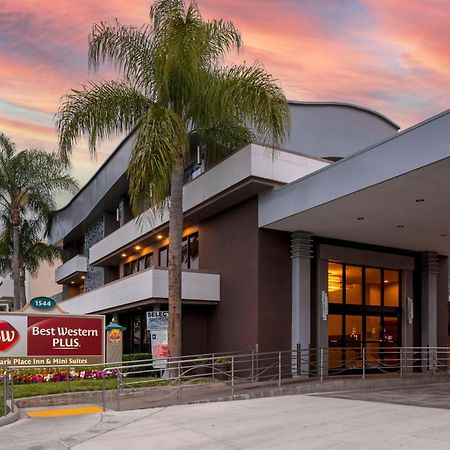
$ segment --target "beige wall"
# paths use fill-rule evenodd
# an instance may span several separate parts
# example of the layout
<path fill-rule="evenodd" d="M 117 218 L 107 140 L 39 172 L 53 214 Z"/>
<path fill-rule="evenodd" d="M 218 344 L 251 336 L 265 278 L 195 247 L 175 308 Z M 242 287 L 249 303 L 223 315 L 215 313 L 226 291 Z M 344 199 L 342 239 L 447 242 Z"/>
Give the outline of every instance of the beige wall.
<path fill-rule="evenodd" d="M 55 283 L 55 269 L 62 263 L 58 261 L 53 265 L 49 265 L 48 263 L 44 262 L 41 263 L 38 271 L 35 277 L 30 276 L 28 282 L 29 280 L 28 291 L 28 301 L 33 298 L 39 296 L 47 296 L 51 297 L 58 293 L 62 291 L 62 287 Z"/>

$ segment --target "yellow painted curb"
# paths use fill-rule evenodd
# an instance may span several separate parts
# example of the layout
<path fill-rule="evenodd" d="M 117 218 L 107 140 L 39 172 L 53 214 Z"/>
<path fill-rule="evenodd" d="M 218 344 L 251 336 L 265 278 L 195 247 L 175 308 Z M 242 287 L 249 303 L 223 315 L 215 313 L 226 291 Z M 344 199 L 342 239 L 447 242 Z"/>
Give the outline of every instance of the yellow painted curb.
<path fill-rule="evenodd" d="M 30 411 L 25 413 L 27 417 L 34 418 L 39 418 L 52 417 L 73 415 L 88 414 L 98 413 L 103 412 L 102 408 L 95 406 L 91 406 L 89 407 L 70 408 L 60 409 L 43 410 L 35 411 Z"/>

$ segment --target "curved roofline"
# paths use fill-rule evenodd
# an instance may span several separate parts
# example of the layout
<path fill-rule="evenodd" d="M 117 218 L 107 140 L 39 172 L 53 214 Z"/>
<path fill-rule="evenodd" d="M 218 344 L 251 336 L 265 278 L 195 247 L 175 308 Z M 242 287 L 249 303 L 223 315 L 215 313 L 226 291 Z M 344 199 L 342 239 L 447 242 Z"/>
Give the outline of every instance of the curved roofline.
<path fill-rule="evenodd" d="M 346 107 L 366 112 L 371 114 L 377 117 L 382 119 L 399 130 L 401 127 L 396 123 L 386 116 L 370 108 L 357 105 L 351 103 L 343 102 L 331 102 L 309 101 L 302 101 L 288 100 L 288 103 L 294 105 L 300 105 L 323 106 L 337 106 Z"/>
<path fill-rule="evenodd" d="M 372 109 L 349 103 L 343 102 L 336 102 L 302 101 L 288 100 L 288 105 L 325 106 L 337 106 L 346 107 L 366 112 L 382 119 L 399 130 L 400 126 L 384 115 Z M 55 211 L 57 213 L 61 212 L 70 207 L 75 200 L 93 181 L 97 175 L 108 163 L 126 142 L 130 139 L 137 127 L 135 127 L 131 132 L 124 137 L 113 151 L 99 167 L 85 184 L 72 198 L 65 206 Z"/>

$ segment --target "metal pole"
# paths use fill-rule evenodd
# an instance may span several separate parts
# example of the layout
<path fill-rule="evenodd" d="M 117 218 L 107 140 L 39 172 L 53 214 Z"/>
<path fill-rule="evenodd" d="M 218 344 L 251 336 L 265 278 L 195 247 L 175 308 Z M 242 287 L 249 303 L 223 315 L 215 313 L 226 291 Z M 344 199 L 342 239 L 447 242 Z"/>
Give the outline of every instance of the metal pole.
<path fill-rule="evenodd" d="M 120 411 L 120 392 L 121 384 L 120 380 L 121 376 L 120 369 L 117 369 L 117 400 L 116 398 L 117 404 L 117 411 Z"/>
<path fill-rule="evenodd" d="M 213 352 L 212 357 L 212 378 L 214 381 L 215 377 L 215 355 Z"/>
<path fill-rule="evenodd" d="M 6 417 L 7 413 L 7 386 L 8 372 L 6 369 L 3 374 L 3 395 L 4 407 L 4 411 L 3 413 Z"/>
<path fill-rule="evenodd" d="M 278 388 L 281 389 L 282 372 L 281 357 L 281 350 L 278 354 Z"/>
<path fill-rule="evenodd" d="M 296 362 L 296 374 L 300 376 L 301 370 L 300 366 L 301 362 L 302 354 L 301 345 L 300 343 L 297 343 Z"/>
<path fill-rule="evenodd" d="M 8 373 L 10 374 L 11 390 L 11 397 L 10 395 L 11 403 L 11 412 L 13 413 L 15 408 L 14 399 L 14 383 L 13 372 L 11 371 Z"/>
<path fill-rule="evenodd" d="M 70 391 L 69 378 L 69 367 L 67 367 L 66 375 L 67 383 L 67 393 L 68 395 Z"/>
<path fill-rule="evenodd" d="M 254 381 L 254 374 L 255 366 L 254 362 L 255 364 L 254 357 L 254 351 L 252 348 L 251 365 L 251 380 Z"/>
<path fill-rule="evenodd" d="M 404 348 L 400 347 L 399 360 L 400 358 L 400 377 L 403 377 L 403 373 L 404 369 L 403 365 L 403 349 Z"/>
<path fill-rule="evenodd" d="M 103 369 L 102 378 L 102 400 L 103 412 L 107 411 L 106 410 L 106 402 L 105 398 L 106 392 L 105 382 L 106 368 Z"/>
<path fill-rule="evenodd" d="M 365 380 L 365 376 L 366 362 L 366 350 L 364 347 L 362 350 L 362 379 Z"/>
<path fill-rule="evenodd" d="M 179 359 L 178 364 L 178 399 L 180 402 L 181 398 L 181 362 Z"/>
<path fill-rule="evenodd" d="M 323 367 L 324 359 L 323 348 L 321 348 L 320 351 L 320 381 L 322 384 L 323 380 Z"/>
<path fill-rule="evenodd" d="M 231 358 L 231 373 L 232 371 L 231 377 L 232 395 L 233 397 L 234 395 L 234 354 Z"/>

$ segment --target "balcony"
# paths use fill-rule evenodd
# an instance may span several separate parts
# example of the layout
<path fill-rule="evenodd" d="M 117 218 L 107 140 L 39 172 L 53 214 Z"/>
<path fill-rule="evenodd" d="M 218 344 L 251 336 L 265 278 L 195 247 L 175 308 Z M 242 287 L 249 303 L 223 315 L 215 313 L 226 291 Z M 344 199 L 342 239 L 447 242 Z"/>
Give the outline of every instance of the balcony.
<path fill-rule="evenodd" d="M 156 303 L 166 303 L 168 298 L 168 270 L 164 268 L 150 268 L 105 285 L 92 291 L 76 296 L 64 301 L 59 304 L 64 310 L 74 314 L 80 314 L 104 312 L 137 307 L 141 304 Z M 217 304 L 220 300 L 220 275 L 216 273 L 186 270 L 182 272 L 182 303 Z"/>
<path fill-rule="evenodd" d="M 88 264 L 86 256 L 81 255 L 77 255 L 57 268 L 55 272 L 55 282 L 61 284 L 66 284 L 70 282 L 74 278 L 76 278 L 86 273 Z"/>
<path fill-rule="evenodd" d="M 279 185 L 289 183 L 328 165 L 326 161 L 287 151 L 279 150 L 274 153 L 271 149 L 257 145 L 251 144 L 231 156 L 185 185 L 183 189 L 183 212 L 188 213 L 197 209 L 202 205 L 207 205 L 213 199 L 217 200 L 221 196 L 235 196 L 235 200 L 228 200 L 227 204 L 222 197 L 222 203 L 228 207 L 232 206 L 232 202 L 244 201 L 246 196 L 250 196 Z M 133 220 L 129 222 L 92 246 L 89 250 L 90 264 L 101 265 L 105 260 L 138 240 L 152 231 L 165 224 L 169 219 L 169 213 L 166 209 L 157 214 L 144 216 L 143 220 L 137 222 Z M 243 192 L 237 195 L 237 188 L 246 184 L 247 193 Z"/>

